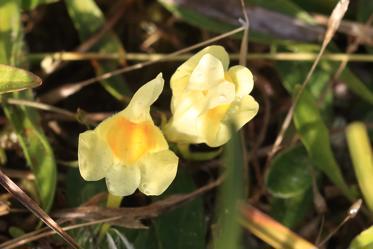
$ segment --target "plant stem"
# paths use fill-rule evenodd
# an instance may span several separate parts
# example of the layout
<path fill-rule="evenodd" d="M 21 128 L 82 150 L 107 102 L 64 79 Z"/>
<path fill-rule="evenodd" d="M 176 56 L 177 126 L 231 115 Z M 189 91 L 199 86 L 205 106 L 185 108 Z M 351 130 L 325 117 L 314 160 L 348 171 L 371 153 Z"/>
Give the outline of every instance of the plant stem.
<path fill-rule="evenodd" d="M 113 195 L 110 193 L 108 193 L 107 202 L 106 201 L 106 206 L 112 208 L 119 208 L 122 200 L 124 198 L 121 196 L 117 196 Z M 99 239 L 98 241 L 100 244 L 108 231 L 110 229 L 111 225 L 107 223 L 104 223 L 101 227 L 99 233 Z"/>

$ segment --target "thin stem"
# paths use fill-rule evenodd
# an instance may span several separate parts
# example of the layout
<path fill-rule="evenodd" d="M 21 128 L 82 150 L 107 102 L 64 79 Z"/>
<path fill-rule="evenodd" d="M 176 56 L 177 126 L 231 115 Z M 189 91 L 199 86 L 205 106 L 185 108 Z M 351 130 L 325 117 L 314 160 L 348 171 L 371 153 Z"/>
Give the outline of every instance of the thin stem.
<path fill-rule="evenodd" d="M 68 61 L 100 60 L 119 60 L 121 56 L 116 53 L 102 53 L 90 52 L 86 53 L 76 52 L 56 52 L 52 53 L 34 53 L 29 55 L 29 60 L 34 61 L 39 61 L 46 57 L 50 57 L 55 60 Z M 306 52 L 302 53 L 282 52 L 277 53 L 273 52 L 268 53 L 250 53 L 246 55 L 246 60 L 258 60 L 262 59 L 264 60 L 287 61 L 314 61 L 317 57 L 318 53 L 312 53 Z M 126 60 L 131 61 L 185 61 L 193 55 L 189 53 L 169 57 L 168 54 L 156 53 L 149 54 L 145 53 L 126 53 Z M 323 60 L 336 61 L 341 62 L 345 61 L 354 62 L 373 62 L 373 55 L 369 54 L 360 54 L 338 53 L 324 53 L 320 59 Z M 241 53 L 232 53 L 229 57 L 233 60 L 239 60 Z"/>
<path fill-rule="evenodd" d="M 112 208 L 116 208 L 120 207 L 121 202 L 123 198 L 123 196 L 119 196 L 113 195 L 110 193 L 108 193 L 107 201 L 106 206 Z M 106 223 L 102 225 L 99 232 L 99 243 L 102 241 L 106 234 L 109 229 L 110 229 L 111 225 L 107 223 Z"/>

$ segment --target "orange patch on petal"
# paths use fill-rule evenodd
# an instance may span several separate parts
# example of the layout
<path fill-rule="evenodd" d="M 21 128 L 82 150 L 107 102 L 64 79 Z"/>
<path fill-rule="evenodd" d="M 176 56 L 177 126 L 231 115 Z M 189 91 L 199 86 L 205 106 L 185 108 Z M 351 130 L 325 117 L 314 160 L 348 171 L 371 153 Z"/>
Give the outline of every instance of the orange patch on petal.
<path fill-rule="evenodd" d="M 134 163 L 141 157 L 148 152 L 155 146 L 156 142 L 156 138 L 154 132 L 154 125 L 148 121 L 140 123 L 133 123 L 125 118 L 121 117 L 116 119 L 107 135 L 107 140 L 110 147 L 114 155 L 119 159 L 125 164 L 129 165 Z"/>

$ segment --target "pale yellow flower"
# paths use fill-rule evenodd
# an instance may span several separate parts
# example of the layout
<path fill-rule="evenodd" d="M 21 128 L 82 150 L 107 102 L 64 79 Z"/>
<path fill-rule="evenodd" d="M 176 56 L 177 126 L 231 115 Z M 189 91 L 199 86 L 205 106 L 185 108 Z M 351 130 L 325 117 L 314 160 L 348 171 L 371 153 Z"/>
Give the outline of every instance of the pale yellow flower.
<path fill-rule="evenodd" d="M 172 117 L 165 128 L 165 134 L 170 141 L 181 143 L 205 143 L 212 147 L 221 146 L 231 138 L 230 127 L 232 123 L 238 130 L 249 121 L 257 114 L 259 106 L 252 96 L 249 95 L 253 88 L 253 76 L 248 68 L 241 66 L 234 66 L 228 69 L 229 61 L 229 56 L 223 47 L 219 46 L 209 46 L 199 52 L 189 59 L 178 68 L 171 78 L 172 99 L 171 104 Z"/>
<path fill-rule="evenodd" d="M 78 153 L 79 169 L 82 177 L 88 181 L 96 181 L 105 177 L 108 189 L 111 194 L 119 196 L 124 196 L 131 195 L 137 188 L 146 195 L 159 195 L 166 190 L 175 177 L 177 170 L 178 158 L 173 152 L 169 150 L 168 144 L 159 128 L 155 126 L 150 115 L 150 107 L 156 100 L 162 91 L 164 85 L 164 81 L 160 73 L 156 78 L 144 85 L 136 92 L 128 105 L 125 109 L 100 123 L 94 130 L 90 130 L 80 134 L 79 139 Z"/>

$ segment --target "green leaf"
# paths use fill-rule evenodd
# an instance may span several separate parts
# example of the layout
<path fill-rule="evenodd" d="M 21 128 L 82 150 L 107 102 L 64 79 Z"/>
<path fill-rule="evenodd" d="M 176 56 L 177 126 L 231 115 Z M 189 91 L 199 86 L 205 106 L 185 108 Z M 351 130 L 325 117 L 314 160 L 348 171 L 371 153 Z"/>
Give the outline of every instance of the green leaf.
<path fill-rule="evenodd" d="M 201 196 L 183 206 L 172 211 L 162 215 L 154 221 L 153 228 L 162 244 L 162 248 L 186 249 L 191 248 L 201 249 L 205 248 L 205 238 L 206 226 L 204 220 L 203 204 Z M 180 169 L 176 180 L 165 193 L 162 198 L 166 196 L 178 193 L 187 193 L 195 190 L 195 186 L 190 175 L 186 173 L 184 169 Z"/>
<path fill-rule="evenodd" d="M 60 0 L 21 0 L 22 9 L 25 10 L 31 10 L 39 6 L 39 5 L 53 3 L 58 1 Z"/>
<path fill-rule="evenodd" d="M 321 112 L 321 115 L 325 121 L 330 121 L 332 114 L 332 105 L 333 100 L 332 89 L 327 86 L 330 82 L 330 76 L 336 68 L 335 64 L 325 61 L 321 61 L 317 68 L 315 70 L 313 74 L 307 87 L 310 93 L 317 99 L 323 98 L 324 102 L 319 102 L 319 108 Z M 289 93 L 293 94 L 295 90 L 302 82 L 306 76 L 308 71 L 313 63 L 307 62 L 276 62 L 276 67 L 278 71 L 281 76 L 284 87 L 287 89 Z M 299 49 L 304 52 L 305 48 L 300 48 Z"/>
<path fill-rule="evenodd" d="M 78 1 L 72 0 L 66 0 L 65 3 L 70 17 L 73 22 L 75 27 L 77 30 L 82 41 L 86 40 L 97 33 L 105 24 L 105 18 L 102 12 L 93 0 Z M 118 37 L 112 33 L 106 33 L 101 39 L 93 48 L 94 51 L 105 53 L 112 53 L 125 54 L 125 52 Z M 109 79 L 101 81 L 102 86 L 114 97 L 120 101 L 123 101 L 125 95 L 129 95 L 130 91 L 127 85 L 121 76 L 116 76 Z M 116 62 L 113 61 L 109 62 L 98 62 L 95 66 L 96 73 L 98 75 L 115 70 L 120 65 Z"/>
<path fill-rule="evenodd" d="M 280 222 L 284 225 L 289 228 L 294 228 L 297 224 L 301 223 L 303 219 L 311 208 L 313 203 L 312 200 L 312 192 L 311 187 L 305 191 L 295 196 L 288 198 L 279 198 L 273 197 L 271 200 L 271 211 L 270 213 L 273 218 Z"/>
<path fill-rule="evenodd" d="M 373 249 L 373 226 L 371 226 L 371 227 L 365 230 L 355 237 L 351 243 L 349 249 Z"/>
<path fill-rule="evenodd" d="M 220 186 L 219 191 L 217 209 L 218 213 L 217 222 L 217 235 L 215 236 L 214 247 L 216 249 L 224 249 L 228 248 L 233 249 L 239 248 L 239 243 L 241 235 L 241 227 L 238 221 L 240 217 L 240 213 L 237 207 L 239 202 L 243 200 L 244 190 L 244 168 L 243 150 L 240 139 L 240 134 L 232 130 L 232 136 L 229 142 L 224 147 L 224 156 L 223 158 L 224 162 L 225 178 L 223 184 Z"/>
<path fill-rule="evenodd" d="M 49 210 L 52 205 L 56 186 L 57 176 L 56 166 L 53 152 L 51 147 L 41 128 L 39 115 L 36 110 L 25 107 L 18 107 L 7 105 L 2 105 L 7 118 L 13 127 L 17 134 L 18 139 L 26 159 L 36 178 L 35 182 L 38 192 L 41 205 L 45 210 Z M 16 0 L 2 0 L 0 7 L 0 30 L 2 35 L 0 37 L 0 63 L 6 64 L 19 65 L 23 57 L 23 45 L 20 14 L 20 2 Z M 19 92 L 9 95 L 13 98 L 17 98 L 29 100 L 33 100 L 33 93 L 29 90 Z"/>
<path fill-rule="evenodd" d="M 317 104 L 311 94 L 306 89 L 301 95 L 295 109 L 293 119 L 297 130 L 302 142 L 306 148 L 308 153 L 314 164 L 318 168 L 329 177 L 332 182 L 341 189 L 341 190 L 349 199 L 353 200 L 356 196 L 346 183 L 339 167 L 334 157 L 331 147 L 329 136 L 329 132 L 321 117 Z"/>
<path fill-rule="evenodd" d="M 297 146 L 288 149 L 282 152 L 275 157 L 272 161 L 268 174 L 266 178 L 266 182 L 267 188 L 272 195 L 276 197 L 283 198 L 289 198 L 298 196 L 303 194 L 306 190 L 310 188 L 312 184 L 312 180 L 310 172 L 313 166 L 310 160 L 307 155 L 307 152 L 303 146 Z"/>
<path fill-rule="evenodd" d="M 16 91 L 30 88 L 35 87 L 41 85 L 42 82 L 40 78 L 32 73 L 22 69 L 6 65 L 0 64 L 0 94 L 2 93 Z"/>
<path fill-rule="evenodd" d="M 105 184 L 104 180 L 92 182 L 88 182 L 83 180 L 80 174 L 78 169 L 74 168 L 70 168 L 67 173 L 66 178 L 66 189 L 67 203 L 69 207 L 77 207 L 88 200 L 95 195 L 101 192 L 107 192 L 106 184 Z"/>

